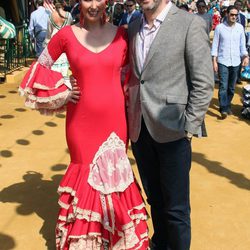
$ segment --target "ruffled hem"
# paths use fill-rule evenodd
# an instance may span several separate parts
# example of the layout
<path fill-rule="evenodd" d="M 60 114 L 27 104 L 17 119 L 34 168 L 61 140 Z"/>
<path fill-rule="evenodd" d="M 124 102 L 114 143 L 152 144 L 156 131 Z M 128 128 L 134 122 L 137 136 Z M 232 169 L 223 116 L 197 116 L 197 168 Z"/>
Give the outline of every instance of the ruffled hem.
<path fill-rule="evenodd" d="M 120 153 L 123 146 L 125 151 L 125 146 L 120 141 L 115 139 L 116 135 L 113 133 L 99 149 L 94 158 L 93 163 L 88 166 L 78 163 L 71 163 L 59 186 L 58 191 L 60 195 L 59 202 L 60 208 L 56 232 L 56 241 L 58 250 L 83 250 L 87 249 L 96 250 L 131 250 L 139 249 L 144 250 L 148 248 L 148 230 L 146 221 L 148 217 L 142 198 L 137 185 L 133 179 L 131 183 L 128 174 L 123 175 L 122 183 L 127 183 L 123 191 L 119 191 L 119 186 L 115 191 L 112 186 L 117 181 L 112 177 L 119 177 L 119 172 L 113 171 L 109 176 L 109 186 L 111 189 L 104 188 L 101 192 L 97 184 L 88 182 L 92 170 L 96 173 L 107 172 L 111 164 L 115 170 L 119 164 L 124 164 L 124 168 L 118 167 L 123 170 L 127 168 L 126 161 L 119 162 L 119 158 L 125 157 Z M 95 163 L 99 171 L 94 170 L 90 167 Z M 117 145 L 112 148 L 110 143 Z M 101 157 L 103 161 L 98 161 Z M 111 151 L 114 154 L 110 155 Z M 106 164 L 103 160 L 106 159 Z"/>
<path fill-rule="evenodd" d="M 29 108 L 38 110 L 41 114 L 50 115 L 57 113 L 64 112 L 66 108 L 65 106 L 65 102 L 70 92 L 70 91 L 66 85 L 61 73 L 53 71 L 43 66 L 37 62 L 34 62 L 25 76 L 19 88 L 20 95 L 26 97 L 25 104 Z"/>

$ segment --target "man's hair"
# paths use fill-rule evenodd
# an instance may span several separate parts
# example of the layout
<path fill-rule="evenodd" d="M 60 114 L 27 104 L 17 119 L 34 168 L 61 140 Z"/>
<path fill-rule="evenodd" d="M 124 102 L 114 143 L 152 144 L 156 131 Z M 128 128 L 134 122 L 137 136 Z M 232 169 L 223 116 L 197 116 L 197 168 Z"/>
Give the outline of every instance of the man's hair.
<path fill-rule="evenodd" d="M 187 11 L 189 11 L 189 8 L 187 4 L 182 4 L 178 7 L 181 8 L 183 8 Z"/>
<path fill-rule="evenodd" d="M 237 0 L 234 2 L 234 6 L 236 3 L 240 3 L 242 6 L 242 1 L 241 0 Z"/>
<path fill-rule="evenodd" d="M 196 3 L 196 7 L 198 7 L 201 3 L 204 4 L 206 5 L 204 6 L 207 6 L 206 2 L 203 0 L 198 0 Z"/>
<path fill-rule="evenodd" d="M 238 13 L 238 9 L 233 5 L 230 5 L 227 9 L 227 14 L 229 14 L 231 10 L 235 9 L 235 11 L 236 9 Z"/>
<path fill-rule="evenodd" d="M 136 4 L 136 0 L 127 0 L 126 3 L 129 2 L 133 2 L 134 6 Z"/>
<path fill-rule="evenodd" d="M 44 2 L 44 0 L 36 0 L 36 5 L 41 6 L 43 6 Z"/>

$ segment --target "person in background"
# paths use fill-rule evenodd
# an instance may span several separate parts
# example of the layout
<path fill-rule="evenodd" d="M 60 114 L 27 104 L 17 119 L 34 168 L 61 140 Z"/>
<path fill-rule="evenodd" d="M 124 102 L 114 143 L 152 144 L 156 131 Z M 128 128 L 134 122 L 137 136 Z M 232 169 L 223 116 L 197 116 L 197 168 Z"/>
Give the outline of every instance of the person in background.
<path fill-rule="evenodd" d="M 178 7 L 181 9 L 185 11 L 189 12 L 189 8 L 187 4 L 182 4 Z"/>
<path fill-rule="evenodd" d="M 248 54 L 246 47 L 246 42 L 244 29 L 242 25 L 237 23 L 238 9 L 232 5 L 227 8 L 227 17 L 225 21 L 217 26 L 214 33 L 214 38 L 213 40 L 211 54 L 213 58 L 213 67 L 215 72 L 218 72 L 219 78 L 219 110 L 221 114 L 221 118 L 223 119 L 227 118 L 227 116 L 232 114 L 231 106 L 231 102 L 233 98 L 238 74 L 240 65 L 242 62 L 242 66 L 247 66 L 249 61 Z"/>
<path fill-rule="evenodd" d="M 124 4 L 120 3 L 116 3 L 114 7 L 113 20 L 113 24 L 117 26 L 118 26 L 124 13 Z"/>
<path fill-rule="evenodd" d="M 126 10 L 126 11 L 123 15 L 121 20 L 119 24 L 119 26 L 123 26 L 126 29 L 128 29 L 128 24 L 141 17 L 141 12 L 137 10 L 136 9 L 136 1 L 134 0 L 127 0 L 125 4 Z"/>
<path fill-rule="evenodd" d="M 71 11 L 70 12 L 72 16 L 73 20 L 73 22 L 74 24 L 79 22 L 80 18 L 79 0 L 70 0 Z"/>
<path fill-rule="evenodd" d="M 44 1 L 45 0 L 36 0 L 36 2 L 37 10 L 33 11 L 31 14 L 29 26 L 29 33 L 31 38 L 34 42 L 35 43 L 35 47 L 36 57 L 39 57 L 42 52 L 44 48 L 44 42 L 46 38 L 47 29 L 47 25 L 49 17 L 50 12 L 43 7 Z"/>
<path fill-rule="evenodd" d="M 246 19 L 245 15 L 241 13 L 242 7 L 242 2 L 240 0 L 236 0 L 234 3 L 234 5 L 238 11 L 238 15 L 236 20 L 237 22 L 238 23 L 242 25 L 245 31 L 246 25 Z M 238 74 L 236 83 L 238 84 L 242 84 L 241 79 L 242 64 L 240 64 Z"/>
<path fill-rule="evenodd" d="M 202 18 L 205 22 L 206 26 L 206 30 L 209 37 L 209 34 L 212 29 L 212 23 L 213 25 L 212 17 L 208 12 L 207 14 L 207 9 L 206 2 L 203 0 L 198 0 L 196 3 L 196 8 L 197 6 L 198 13 L 195 14 Z"/>
<path fill-rule="evenodd" d="M 217 7 L 213 7 L 213 14 L 212 18 L 213 22 L 212 26 L 212 30 L 214 30 L 219 23 L 221 22 L 220 19 L 221 21 L 221 16 L 219 10 L 218 11 Z"/>
<path fill-rule="evenodd" d="M 236 19 L 236 21 L 242 25 L 245 31 L 246 25 L 246 19 L 245 15 L 241 13 L 242 7 L 242 2 L 240 0 L 236 0 L 234 3 L 234 5 L 238 11 L 237 21 Z"/>
<path fill-rule="evenodd" d="M 64 5 L 65 1 L 63 0 L 54 0 L 55 11 L 50 14 L 48 22 L 47 37 L 46 35 L 45 45 L 47 45 L 53 36 L 62 28 L 66 26 L 71 24 L 73 20 L 71 14 L 68 12 L 64 11 Z M 62 73 L 63 77 L 67 77 L 68 75 L 69 64 L 65 53 L 63 53 L 57 60 L 53 65 L 51 69 Z"/>

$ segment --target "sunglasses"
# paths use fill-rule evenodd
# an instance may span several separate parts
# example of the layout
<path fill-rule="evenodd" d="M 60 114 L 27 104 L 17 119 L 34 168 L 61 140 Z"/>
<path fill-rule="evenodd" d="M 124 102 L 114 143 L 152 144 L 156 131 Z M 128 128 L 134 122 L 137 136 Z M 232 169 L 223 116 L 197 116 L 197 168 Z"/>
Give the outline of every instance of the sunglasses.
<path fill-rule="evenodd" d="M 133 4 L 129 5 L 128 4 L 125 6 L 130 7 L 135 6 Z"/>
<path fill-rule="evenodd" d="M 231 13 L 228 15 L 233 16 L 238 16 L 238 14 L 231 14 Z"/>

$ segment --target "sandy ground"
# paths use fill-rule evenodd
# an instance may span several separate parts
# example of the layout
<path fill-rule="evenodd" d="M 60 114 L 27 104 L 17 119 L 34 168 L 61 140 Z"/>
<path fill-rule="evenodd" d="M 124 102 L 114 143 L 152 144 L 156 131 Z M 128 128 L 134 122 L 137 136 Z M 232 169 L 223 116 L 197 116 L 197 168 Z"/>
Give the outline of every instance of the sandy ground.
<path fill-rule="evenodd" d="M 23 104 L 23 99 L 17 95 L 17 84 L 10 84 L 6 83 L 0 85 L 0 212 L 0 250 L 16 249 L 21 250 L 33 250 L 54 249 L 54 229 L 57 212 L 57 198 L 56 189 L 69 161 L 69 157 L 64 134 L 65 114 L 52 117 L 41 116 L 38 112 L 26 109 Z M 207 114 L 206 121 L 209 137 L 202 139 L 193 139 L 193 163 L 191 173 L 192 234 L 192 250 L 250 250 L 250 126 L 250 122 L 242 119 L 240 115 L 241 105 L 240 100 L 242 85 L 237 85 L 235 97 L 233 101 L 233 109 L 234 115 L 229 117 L 225 121 L 220 119 L 218 110 L 217 87 L 214 92 L 214 96 Z M 130 151 L 129 156 L 136 172 L 135 162 Z M 150 234 L 152 234 L 152 227 L 149 219 Z"/>

